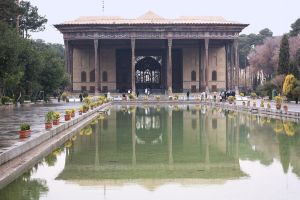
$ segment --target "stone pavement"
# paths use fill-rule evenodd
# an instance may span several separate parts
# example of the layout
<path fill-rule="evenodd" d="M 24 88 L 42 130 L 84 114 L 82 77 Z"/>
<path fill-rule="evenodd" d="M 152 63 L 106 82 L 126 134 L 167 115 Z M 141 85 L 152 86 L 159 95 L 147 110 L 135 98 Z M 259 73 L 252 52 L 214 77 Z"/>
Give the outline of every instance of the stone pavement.
<path fill-rule="evenodd" d="M 45 120 L 45 115 L 49 110 L 60 112 L 61 114 L 61 121 L 64 121 L 63 116 L 66 109 L 74 108 L 78 109 L 81 103 L 67 103 L 61 102 L 59 103 L 54 100 L 55 102 L 47 104 L 36 104 L 17 106 L 18 107 L 10 106 L 0 106 L 0 129 L 1 127 L 0 136 L 0 154 L 9 148 L 20 143 L 25 142 L 23 141 L 27 139 L 19 139 L 18 133 L 20 124 L 25 122 L 31 124 L 32 136 L 34 136 L 39 134 L 46 129 L 44 124 Z"/>

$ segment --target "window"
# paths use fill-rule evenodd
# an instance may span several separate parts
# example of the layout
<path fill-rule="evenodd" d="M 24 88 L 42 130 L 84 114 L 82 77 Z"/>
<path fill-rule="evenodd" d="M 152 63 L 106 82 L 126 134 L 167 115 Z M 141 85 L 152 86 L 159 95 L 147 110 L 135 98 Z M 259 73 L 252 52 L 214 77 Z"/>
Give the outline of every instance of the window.
<path fill-rule="evenodd" d="M 81 73 L 81 82 L 86 82 L 86 73 L 87 72 L 83 71 Z"/>
<path fill-rule="evenodd" d="M 90 82 L 95 82 L 95 70 L 92 70 L 90 73 Z"/>
<path fill-rule="evenodd" d="M 103 93 L 108 92 L 108 87 L 106 86 L 102 86 L 102 92 L 105 92 Z"/>
<path fill-rule="evenodd" d="M 108 75 L 106 71 L 105 70 L 102 74 L 102 80 L 103 82 L 107 82 L 108 80 Z"/>
<path fill-rule="evenodd" d="M 193 93 L 197 92 L 196 85 L 192 85 L 191 88 L 191 92 Z"/>
<path fill-rule="evenodd" d="M 95 86 L 90 86 L 90 92 L 93 93 L 95 92 Z"/>
<path fill-rule="evenodd" d="M 217 85 L 212 85 L 212 92 L 216 92 L 217 90 Z"/>
<path fill-rule="evenodd" d="M 87 90 L 86 86 L 81 86 L 81 92 L 83 92 Z"/>
<path fill-rule="evenodd" d="M 214 69 L 214 71 L 212 71 L 212 81 L 217 81 L 217 73 Z"/>
<path fill-rule="evenodd" d="M 193 71 L 191 73 L 191 79 L 192 81 L 196 81 L 196 73 L 197 72 Z"/>

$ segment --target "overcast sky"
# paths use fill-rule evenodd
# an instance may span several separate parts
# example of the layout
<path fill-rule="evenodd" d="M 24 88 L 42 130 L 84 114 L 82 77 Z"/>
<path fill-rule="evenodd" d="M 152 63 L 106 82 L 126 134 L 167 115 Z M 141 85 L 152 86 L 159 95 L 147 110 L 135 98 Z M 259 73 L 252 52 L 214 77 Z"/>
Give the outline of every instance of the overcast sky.
<path fill-rule="evenodd" d="M 118 16 L 130 18 L 134 18 L 139 16 L 150 10 L 163 17 L 168 18 L 175 18 L 179 16 L 222 16 L 226 19 L 251 24 L 242 33 L 257 33 L 264 28 L 270 28 L 274 33 L 274 35 L 280 35 L 289 31 L 292 23 L 298 18 L 300 18 L 300 0 L 250 0 L 246 1 L 240 0 L 181 0 L 183 1 L 175 0 L 104 0 L 104 13 L 102 10 L 102 0 L 30 0 L 32 4 L 38 7 L 40 15 L 45 15 L 48 20 L 45 32 L 32 34 L 32 37 L 42 39 L 47 42 L 58 43 L 63 43 L 63 36 L 52 25 L 61 23 L 67 20 L 72 20 L 82 16 L 96 16 L 101 15 L 114 16 Z"/>

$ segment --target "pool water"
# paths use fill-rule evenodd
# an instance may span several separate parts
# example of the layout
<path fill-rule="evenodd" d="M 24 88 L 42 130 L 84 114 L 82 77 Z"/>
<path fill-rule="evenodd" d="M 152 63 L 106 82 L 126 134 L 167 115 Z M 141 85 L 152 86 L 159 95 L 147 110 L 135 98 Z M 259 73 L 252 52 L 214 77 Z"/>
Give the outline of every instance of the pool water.
<path fill-rule="evenodd" d="M 89 125 L 80 131 L 60 148 L 56 149 L 15 181 L 0 191 L 0 200 L 55 199 L 192 199 L 273 199 L 300 199 L 300 127 L 298 123 L 280 119 L 274 119 L 203 106 L 185 105 L 181 106 L 111 106 L 107 115 L 101 115 Z"/>

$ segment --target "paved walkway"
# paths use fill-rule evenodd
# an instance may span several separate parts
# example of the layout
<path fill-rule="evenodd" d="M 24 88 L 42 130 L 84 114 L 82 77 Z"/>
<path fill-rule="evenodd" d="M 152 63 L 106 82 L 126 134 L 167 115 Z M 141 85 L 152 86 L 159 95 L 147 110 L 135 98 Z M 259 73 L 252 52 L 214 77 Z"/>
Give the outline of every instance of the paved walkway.
<path fill-rule="evenodd" d="M 62 120 L 63 122 L 63 115 L 66 109 L 71 108 L 79 108 L 80 103 L 63 103 L 53 102 L 55 103 L 43 104 L 37 104 L 18 106 L 17 107 L 11 106 L 0 106 L 0 129 L 1 127 L 0 136 L 0 153 L 12 146 L 24 141 L 19 138 L 18 132 L 20 124 L 25 122 L 30 124 L 33 136 L 37 134 L 42 133 L 40 132 L 46 129 L 44 124 L 45 120 L 45 115 L 49 110 L 60 112 Z"/>

